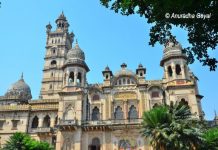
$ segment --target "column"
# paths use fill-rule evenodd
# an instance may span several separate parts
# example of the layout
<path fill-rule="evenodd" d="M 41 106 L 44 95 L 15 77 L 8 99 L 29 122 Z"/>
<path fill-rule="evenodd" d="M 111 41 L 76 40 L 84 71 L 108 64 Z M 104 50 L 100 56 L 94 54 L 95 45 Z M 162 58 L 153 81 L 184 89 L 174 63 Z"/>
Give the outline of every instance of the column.
<path fill-rule="evenodd" d="M 55 125 L 55 118 L 51 118 L 51 122 L 50 127 L 54 127 Z"/>
<path fill-rule="evenodd" d="M 74 85 L 77 85 L 77 79 L 78 73 L 79 72 L 75 71 L 74 76 Z"/>
<path fill-rule="evenodd" d="M 39 122 L 38 127 L 40 127 L 38 128 L 43 127 L 43 118 L 41 117 L 39 118 Z"/>
<path fill-rule="evenodd" d="M 171 66 L 173 74 L 172 73 L 173 79 L 176 79 L 176 75 L 175 66 L 172 62 Z"/>
<path fill-rule="evenodd" d="M 182 78 L 185 79 L 185 72 L 184 65 L 181 65 L 181 70 Z"/>

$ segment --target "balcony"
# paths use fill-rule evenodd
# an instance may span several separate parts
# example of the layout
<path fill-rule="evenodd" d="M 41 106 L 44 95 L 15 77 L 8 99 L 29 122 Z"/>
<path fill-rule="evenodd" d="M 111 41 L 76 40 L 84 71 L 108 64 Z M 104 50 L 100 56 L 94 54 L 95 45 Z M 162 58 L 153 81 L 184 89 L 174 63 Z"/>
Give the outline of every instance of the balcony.
<path fill-rule="evenodd" d="M 59 129 L 63 131 L 63 130 L 66 131 L 72 131 L 77 129 L 78 121 L 76 120 L 60 120 L 59 124 L 57 126 Z"/>
<path fill-rule="evenodd" d="M 52 132 L 52 128 L 50 127 L 40 127 L 36 128 L 32 128 L 31 131 L 33 133 L 48 133 Z"/>
<path fill-rule="evenodd" d="M 69 125 L 76 125 L 77 123 L 77 121 L 75 120 L 60 120 L 60 121 L 59 125 L 63 126 L 66 125 L 64 126 Z"/>

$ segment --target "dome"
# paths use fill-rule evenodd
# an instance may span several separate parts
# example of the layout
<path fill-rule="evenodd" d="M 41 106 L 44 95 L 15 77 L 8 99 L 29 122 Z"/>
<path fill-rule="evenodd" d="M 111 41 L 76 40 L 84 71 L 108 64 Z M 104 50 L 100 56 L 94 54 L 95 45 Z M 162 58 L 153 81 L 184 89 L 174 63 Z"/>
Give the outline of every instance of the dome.
<path fill-rule="evenodd" d="M 74 48 L 70 49 L 68 53 L 67 54 L 67 60 L 72 59 L 78 59 L 85 60 L 85 54 L 84 53 L 80 48 L 78 44 L 78 42 L 76 42 L 76 44 Z"/>
<path fill-rule="evenodd" d="M 62 20 L 66 21 L 66 18 L 63 12 L 62 10 L 62 12 L 56 21 L 57 24 L 58 20 Z"/>
<path fill-rule="evenodd" d="M 23 75 L 22 75 L 20 80 L 19 80 L 10 86 L 10 87 L 7 91 L 5 95 L 6 97 L 10 98 L 14 98 L 24 100 L 28 100 L 32 98 L 30 87 L 29 88 L 28 84 L 26 84 L 23 78 Z"/>
<path fill-rule="evenodd" d="M 135 76 L 135 73 L 132 71 L 126 68 L 127 66 L 124 62 L 121 66 L 121 70 L 120 70 L 117 72 L 115 74 L 116 77 L 123 76 Z"/>
<path fill-rule="evenodd" d="M 181 44 L 176 41 L 169 41 L 165 44 L 164 53 L 164 57 L 167 57 L 171 55 L 184 55 L 182 51 L 182 47 Z"/>

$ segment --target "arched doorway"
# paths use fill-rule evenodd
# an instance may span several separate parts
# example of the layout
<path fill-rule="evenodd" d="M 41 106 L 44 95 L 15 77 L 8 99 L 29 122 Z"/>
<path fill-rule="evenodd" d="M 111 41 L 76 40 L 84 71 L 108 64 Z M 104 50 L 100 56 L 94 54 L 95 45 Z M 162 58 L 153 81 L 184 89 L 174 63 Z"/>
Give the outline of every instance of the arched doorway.
<path fill-rule="evenodd" d="M 93 138 L 92 141 L 91 145 L 89 145 L 89 150 L 100 150 L 100 145 L 101 147 L 99 138 Z"/>

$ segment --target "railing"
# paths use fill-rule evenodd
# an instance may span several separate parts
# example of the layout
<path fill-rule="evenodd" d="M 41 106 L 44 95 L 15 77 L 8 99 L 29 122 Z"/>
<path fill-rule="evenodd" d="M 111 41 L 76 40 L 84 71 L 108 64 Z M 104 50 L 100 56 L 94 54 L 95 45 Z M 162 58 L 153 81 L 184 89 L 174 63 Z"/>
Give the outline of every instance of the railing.
<path fill-rule="evenodd" d="M 76 125 L 77 123 L 77 121 L 75 120 L 60 120 L 59 125 Z"/>
<path fill-rule="evenodd" d="M 104 120 L 88 121 L 82 121 L 82 125 L 86 126 L 101 125 L 113 125 L 118 124 L 116 125 L 121 124 L 139 124 L 143 121 L 142 120 L 141 118 L 137 118 L 135 119 L 118 119 L 108 120 Z"/>
<path fill-rule="evenodd" d="M 51 130 L 51 127 L 39 127 L 37 128 L 32 128 L 31 131 L 35 133 L 44 133 L 51 132 L 52 128 Z"/>

